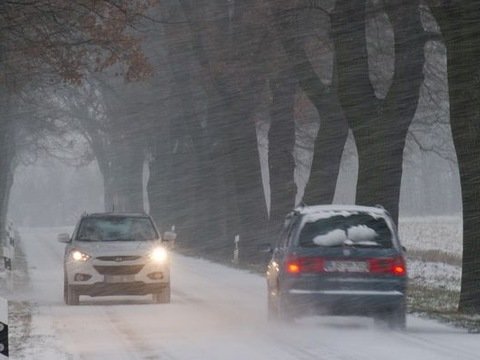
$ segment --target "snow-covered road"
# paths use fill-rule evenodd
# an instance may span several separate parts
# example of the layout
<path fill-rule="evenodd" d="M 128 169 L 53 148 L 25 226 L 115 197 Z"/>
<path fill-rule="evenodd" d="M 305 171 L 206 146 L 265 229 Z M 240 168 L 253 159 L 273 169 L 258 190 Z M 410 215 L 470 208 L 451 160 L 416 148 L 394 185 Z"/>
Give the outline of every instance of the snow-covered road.
<path fill-rule="evenodd" d="M 174 255 L 172 262 L 172 303 L 165 305 L 152 304 L 149 297 L 117 297 L 97 298 L 81 297 L 81 306 L 65 306 L 62 297 L 62 261 L 64 245 L 56 242 L 57 229 L 24 229 L 21 234 L 23 246 L 27 256 L 31 285 L 25 290 L 12 295 L 21 300 L 28 300 L 34 303 L 31 334 L 20 354 L 11 354 L 12 359 L 52 360 L 61 359 L 125 359 L 230 360 L 302 359 L 330 360 L 419 359 L 423 360 L 480 359 L 480 336 L 435 322 L 408 316 L 408 330 L 404 333 L 375 328 L 371 320 L 364 318 L 337 318 L 331 317 L 302 319 L 293 324 L 273 326 L 266 321 L 266 291 L 264 277 L 197 259 Z"/>

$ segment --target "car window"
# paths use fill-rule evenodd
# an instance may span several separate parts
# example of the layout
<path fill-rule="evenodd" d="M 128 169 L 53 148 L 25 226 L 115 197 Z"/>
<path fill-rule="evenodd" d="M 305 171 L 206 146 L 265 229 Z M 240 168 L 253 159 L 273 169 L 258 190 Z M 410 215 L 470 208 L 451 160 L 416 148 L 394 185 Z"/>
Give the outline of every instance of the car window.
<path fill-rule="evenodd" d="M 287 244 L 288 236 L 290 232 L 291 224 L 290 219 L 288 219 L 287 221 L 286 219 L 284 226 L 280 235 L 280 238 L 278 242 L 277 246 L 281 248 L 285 248 Z"/>
<path fill-rule="evenodd" d="M 148 218 L 114 217 L 100 218 L 86 218 L 82 220 L 78 233 L 77 240 L 84 241 L 140 241 L 157 239 L 158 237 L 157 233 L 150 219 Z"/>
<path fill-rule="evenodd" d="M 297 218 L 293 216 L 288 216 L 285 220 L 283 228 L 280 237 L 280 239 L 278 243 L 278 247 L 283 248 L 285 248 L 289 246 L 291 242 L 292 238 L 292 234 L 294 233 L 294 229 L 296 228 Z"/>
<path fill-rule="evenodd" d="M 392 232 L 389 227 L 384 218 L 380 217 L 376 218 L 369 214 L 354 213 L 356 214 L 344 214 L 305 222 L 299 236 L 298 244 L 302 247 L 328 247 L 348 245 L 367 246 L 388 248 L 392 247 Z"/>

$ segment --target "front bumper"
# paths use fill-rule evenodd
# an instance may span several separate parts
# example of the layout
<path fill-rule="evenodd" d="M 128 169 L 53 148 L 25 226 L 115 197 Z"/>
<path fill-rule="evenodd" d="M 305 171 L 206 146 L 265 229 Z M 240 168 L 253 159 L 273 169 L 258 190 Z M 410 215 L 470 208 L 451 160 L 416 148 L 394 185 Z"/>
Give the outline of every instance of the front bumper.
<path fill-rule="evenodd" d="M 73 289 L 80 295 L 88 295 L 94 297 L 99 296 L 122 295 L 145 295 L 155 293 L 159 293 L 169 285 L 166 283 L 145 283 L 141 281 L 134 282 L 112 283 L 101 282 L 90 285 L 72 285 Z"/>
<path fill-rule="evenodd" d="M 144 256 L 139 259 L 119 262 L 111 261 L 104 261 L 94 258 L 84 262 L 78 261 L 70 261 L 65 264 L 65 273 L 68 284 L 80 294 L 94 296 L 119 295 L 143 295 L 151 293 L 157 293 L 169 285 L 170 281 L 170 270 L 169 263 L 157 263 Z"/>

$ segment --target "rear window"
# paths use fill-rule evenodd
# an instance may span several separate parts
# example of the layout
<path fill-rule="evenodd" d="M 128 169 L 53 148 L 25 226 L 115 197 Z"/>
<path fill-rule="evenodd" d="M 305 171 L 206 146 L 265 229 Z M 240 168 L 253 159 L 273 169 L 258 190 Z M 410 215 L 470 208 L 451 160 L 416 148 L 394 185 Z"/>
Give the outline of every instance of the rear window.
<path fill-rule="evenodd" d="M 302 247 L 327 247 L 350 246 L 375 247 L 392 248 L 392 233 L 384 218 L 376 218 L 369 214 L 365 213 L 348 214 L 336 215 L 331 217 L 305 222 L 299 236 L 298 244 Z"/>
<path fill-rule="evenodd" d="M 122 217 L 114 216 L 116 217 L 86 218 L 82 220 L 78 233 L 77 240 L 82 241 L 136 241 L 153 240 L 159 238 L 150 218 L 134 217 Z"/>

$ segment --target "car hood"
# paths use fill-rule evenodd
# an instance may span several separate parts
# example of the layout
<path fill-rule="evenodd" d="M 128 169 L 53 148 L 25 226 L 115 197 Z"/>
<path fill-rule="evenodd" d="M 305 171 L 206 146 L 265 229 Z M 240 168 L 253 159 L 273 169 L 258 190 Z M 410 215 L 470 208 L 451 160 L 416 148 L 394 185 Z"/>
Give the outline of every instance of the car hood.
<path fill-rule="evenodd" d="M 147 253 L 152 249 L 161 245 L 161 241 L 111 241 L 107 242 L 75 242 L 71 247 L 86 253 L 91 256 L 107 256 L 130 255 L 143 255 Z"/>

